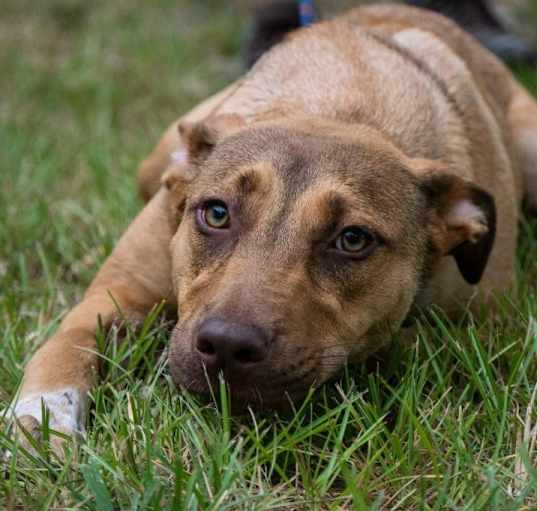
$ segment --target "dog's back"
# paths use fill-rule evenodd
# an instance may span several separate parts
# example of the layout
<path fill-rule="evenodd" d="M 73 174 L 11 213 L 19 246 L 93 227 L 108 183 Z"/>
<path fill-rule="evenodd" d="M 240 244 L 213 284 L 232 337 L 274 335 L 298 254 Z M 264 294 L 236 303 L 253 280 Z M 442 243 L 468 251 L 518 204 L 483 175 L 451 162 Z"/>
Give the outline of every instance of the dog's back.
<path fill-rule="evenodd" d="M 242 91 L 221 107 L 221 111 L 237 112 L 253 119 L 278 107 L 331 118 L 351 124 L 363 123 L 376 128 L 389 135 L 408 156 L 449 160 L 453 158 L 465 159 L 472 156 L 462 154 L 464 144 L 480 144 L 487 129 L 498 130 L 502 137 L 507 133 L 506 124 L 508 109 L 513 93 L 513 80 L 502 63 L 449 20 L 434 13 L 402 6 L 377 6 L 356 9 L 341 17 L 292 34 L 281 44 L 269 51 L 246 77 Z M 458 162 L 459 167 L 475 167 L 471 162 Z"/>
<path fill-rule="evenodd" d="M 470 35 L 459 27 L 456 23 L 445 17 L 428 10 L 406 6 L 375 5 L 355 9 L 340 18 L 386 38 L 393 38 L 396 34 L 409 29 L 419 29 L 430 33 L 441 40 L 457 55 L 463 60 L 478 87 L 490 106 L 499 117 L 507 110 L 512 94 L 512 78 L 506 67 L 497 57 L 487 50 Z M 423 55 L 419 60 L 427 60 L 427 56 Z"/>

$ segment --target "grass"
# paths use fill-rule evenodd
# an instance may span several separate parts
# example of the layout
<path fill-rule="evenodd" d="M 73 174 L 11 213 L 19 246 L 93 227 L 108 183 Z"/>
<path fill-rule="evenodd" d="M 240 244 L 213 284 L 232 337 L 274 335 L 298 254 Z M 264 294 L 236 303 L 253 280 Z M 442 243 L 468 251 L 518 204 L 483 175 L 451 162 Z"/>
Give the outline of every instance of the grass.
<path fill-rule="evenodd" d="M 99 339 L 103 348 L 103 381 L 92 393 L 88 437 L 84 443 L 73 447 L 66 462 L 59 462 L 44 444 L 34 456 L 13 444 L 0 411 L 0 450 L 13 454 L 1 464 L 0 509 L 138 509 L 263 510 L 268 509 L 347 510 L 537 510 L 537 257 L 537 221 L 522 223 L 518 291 L 502 299 L 498 312 L 453 325 L 437 310 L 422 319 L 416 344 L 406 348 L 396 342 L 388 359 L 379 366 L 349 368 L 339 379 L 312 395 L 291 414 L 253 414 L 232 418 L 225 388 L 214 404 L 199 402 L 195 396 L 175 393 L 161 352 L 167 343 L 166 325 L 155 315 L 148 318 L 142 332 L 127 334 L 137 342 L 117 343 L 117 331 Z M 36 348 L 53 332 L 62 316 L 75 303 L 141 203 L 136 197 L 135 168 L 173 118 L 241 73 L 238 51 L 245 24 L 221 2 L 174 0 L 156 2 L 53 0 L 37 3 L 26 0 L 4 0 L 0 22 L 0 141 L 0 409 L 7 407 L 20 382 L 24 365 Z M 520 70 L 522 80 L 537 91 L 537 72 Z"/>

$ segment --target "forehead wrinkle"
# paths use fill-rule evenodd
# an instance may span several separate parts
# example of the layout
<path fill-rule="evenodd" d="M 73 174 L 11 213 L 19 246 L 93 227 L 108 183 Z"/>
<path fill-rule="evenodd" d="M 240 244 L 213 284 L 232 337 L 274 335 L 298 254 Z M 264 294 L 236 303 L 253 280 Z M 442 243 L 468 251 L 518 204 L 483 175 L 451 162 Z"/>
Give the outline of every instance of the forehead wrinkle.
<path fill-rule="evenodd" d="M 337 228 L 339 221 L 347 207 L 348 199 L 345 188 L 339 180 L 332 178 L 325 179 L 314 181 L 307 189 L 297 196 L 295 202 L 290 211 L 289 218 L 289 224 L 293 231 L 297 231 L 302 234 L 309 233 L 315 238 L 322 237 L 325 231 Z"/>
<path fill-rule="evenodd" d="M 285 207 L 285 193 L 284 182 L 274 162 L 263 160 L 239 168 L 234 172 L 230 186 L 238 198 L 237 202 L 242 210 L 242 215 L 249 232 L 243 232 L 243 236 L 258 243 L 273 245 L 280 232 L 278 228 L 279 220 Z"/>
<path fill-rule="evenodd" d="M 232 181 L 231 186 L 238 195 L 242 197 L 246 197 L 252 194 L 261 195 L 263 196 L 277 190 L 280 180 L 273 164 L 269 161 L 258 161 L 251 165 L 244 165 L 236 169 L 232 174 Z"/>
<path fill-rule="evenodd" d="M 259 243 L 273 245 L 281 231 L 278 227 L 281 223 L 282 212 L 285 208 L 285 191 L 284 182 L 280 173 L 273 162 L 267 161 L 261 161 L 249 167 L 238 177 L 236 184 L 241 190 L 242 194 L 245 186 L 249 188 L 246 194 L 241 197 L 245 217 L 247 217 L 251 227 L 249 237 Z"/>
<path fill-rule="evenodd" d="M 222 169 L 218 172 L 212 173 L 208 172 L 201 176 L 196 186 L 198 195 L 213 195 L 229 200 L 236 199 L 239 203 L 251 196 L 261 196 L 277 194 L 283 188 L 281 181 L 274 167 L 270 161 L 260 161 L 252 163 L 244 163 Z"/>
<path fill-rule="evenodd" d="M 303 237 L 306 232 L 315 238 L 327 237 L 337 229 L 352 225 L 370 227 L 388 240 L 396 240 L 401 234 L 401 220 L 389 215 L 390 211 L 383 212 L 375 202 L 374 198 L 359 192 L 359 183 L 332 177 L 315 181 L 308 189 L 298 196 L 289 214 L 289 228 Z"/>
<path fill-rule="evenodd" d="M 375 168 L 356 176 L 349 184 L 355 207 L 364 215 L 371 217 L 375 223 L 380 223 L 387 235 L 395 240 L 399 237 L 406 235 L 409 227 L 414 224 L 414 215 L 420 210 L 417 190 L 412 180 L 408 179 L 406 171 L 393 169 Z"/>

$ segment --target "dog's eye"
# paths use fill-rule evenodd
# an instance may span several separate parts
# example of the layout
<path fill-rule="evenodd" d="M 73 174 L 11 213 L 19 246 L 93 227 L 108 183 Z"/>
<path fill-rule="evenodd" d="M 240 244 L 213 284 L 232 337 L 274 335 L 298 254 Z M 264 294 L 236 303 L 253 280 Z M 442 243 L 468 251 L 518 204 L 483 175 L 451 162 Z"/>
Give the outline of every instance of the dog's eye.
<path fill-rule="evenodd" d="M 230 218 L 229 213 L 227 207 L 223 202 L 219 201 L 213 201 L 206 204 L 203 208 L 203 218 L 206 224 L 211 227 L 217 229 L 223 229 L 229 227 Z"/>
<path fill-rule="evenodd" d="M 338 250 L 355 255 L 362 255 L 360 254 L 368 255 L 376 240 L 375 236 L 366 229 L 359 227 L 349 227 L 342 231 L 335 242 L 335 246 Z"/>

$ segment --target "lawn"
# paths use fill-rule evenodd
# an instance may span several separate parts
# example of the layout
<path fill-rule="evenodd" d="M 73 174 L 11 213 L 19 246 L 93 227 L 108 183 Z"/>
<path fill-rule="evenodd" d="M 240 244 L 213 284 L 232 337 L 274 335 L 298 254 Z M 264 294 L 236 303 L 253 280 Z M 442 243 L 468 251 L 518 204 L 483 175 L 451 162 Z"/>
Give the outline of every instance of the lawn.
<path fill-rule="evenodd" d="M 36 348 L 54 331 L 63 315 L 76 302 L 141 203 L 136 194 L 135 170 L 170 121 L 241 73 L 240 48 L 246 22 L 223 2 L 175 0 L 144 1 L 3 0 L 0 24 L 0 347 L 0 450 L 12 453 L 0 463 L 0 509 L 149 509 L 254 510 L 277 509 L 334 510 L 508 510 L 537 509 L 537 221 L 522 221 L 518 264 L 519 288 L 499 302 L 499 312 L 452 324 L 438 310 L 422 318 L 416 343 L 406 348 L 395 340 L 393 350 L 383 364 L 348 368 L 338 381 L 325 386 L 288 415 L 251 413 L 240 417 L 230 416 L 227 392 L 211 404 L 175 391 L 161 353 L 167 342 L 167 325 L 157 316 L 149 317 L 141 332 L 127 332 L 128 342 L 118 343 L 116 331 L 99 339 L 103 348 L 102 383 L 92 392 L 87 441 L 70 449 L 67 461 L 59 462 L 44 444 L 34 455 L 17 448 L 10 438 L 4 412 L 19 385 L 24 366 Z M 537 72 L 518 70 L 525 83 L 537 92 Z"/>

